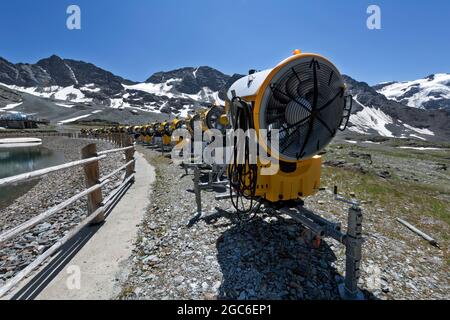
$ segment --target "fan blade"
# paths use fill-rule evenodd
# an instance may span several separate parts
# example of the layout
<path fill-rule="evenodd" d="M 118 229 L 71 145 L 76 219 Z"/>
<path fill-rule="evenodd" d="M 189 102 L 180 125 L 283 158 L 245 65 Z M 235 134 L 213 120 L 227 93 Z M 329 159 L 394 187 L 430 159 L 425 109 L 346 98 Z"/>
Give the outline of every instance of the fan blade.
<path fill-rule="evenodd" d="M 319 96 L 318 87 L 317 67 L 318 63 L 315 59 L 312 59 L 310 67 L 312 66 L 313 68 L 313 78 L 314 86 L 312 110 L 311 111 L 312 118 L 309 124 L 309 126 L 304 143 L 301 149 L 301 150 L 297 156 L 298 159 L 302 157 L 305 149 L 310 139 L 314 126 L 314 121 L 316 117 L 316 112 L 318 100 L 318 94 Z"/>
<path fill-rule="evenodd" d="M 286 146 L 285 145 L 281 151 L 281 153 L 283 153 L 292 145 L 294 141 L 299 141 L 293 137 L 294 133 L 298 133 L 300 127 L 297 127 L 297 128 L 288 134 L 285 138 L 286 139 L 290 139 L 290 141 Z"/>
<path fill-rule="evenodd" d="M 286 82 L 285 86 L 286 92 L 289 95 L 287 96 L 294 97 L 292 98 L 298 97 L 298 87 L 300 86 L 300 82 L 298 76 L 294 75 L 292 75 Z"/>
<path fill-rule="evenodd" d="M 290 126 L 279 129 L 280 131 L 280 132 L 288 130 L 295 127 L 301 126 L 301 125 L 312 117 L 312 115 L 308 115 L 307 117 Z"/>

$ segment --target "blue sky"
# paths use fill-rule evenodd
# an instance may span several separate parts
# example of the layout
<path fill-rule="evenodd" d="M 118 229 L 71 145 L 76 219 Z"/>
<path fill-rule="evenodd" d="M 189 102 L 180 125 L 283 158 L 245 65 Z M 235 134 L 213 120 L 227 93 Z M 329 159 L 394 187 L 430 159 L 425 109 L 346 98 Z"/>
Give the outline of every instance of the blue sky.
<path fill-rule="evenodd" d="M 263 69 L 271 67 L 289 55 L 295 47 L 307 52 L 320 53 L 331 59 L 341 71 L 355 78 L 372 84 L 384 81 L 415 79 L 439 72 L 450 72 L 450 0 L 409 1 L 403 0 L 370 1 L 354 0 L 343 1 L 333 0 L 173 0 L 85 0 L 18 0 L 10 1 L 2 0 L 0 6 L 0 56 L 12 62 L 34 62 L 55 53 L 63 57 L 91 62 L 116 74 L 132 80 L 143 81 L 156 71 L 169 70 L 186 66 L 209 65 L 229 74 L 236 73 L 245 73 L 250 69 Z M 69 31 L 66 27 L 66 10 L 69 4 L 77 4 L 81 7 L 82 30 Z M 366 10 L 370 4 L 380 5 L 382 15 L 382 30 L 369 30 L 366 26 L 367 15 Z"/>

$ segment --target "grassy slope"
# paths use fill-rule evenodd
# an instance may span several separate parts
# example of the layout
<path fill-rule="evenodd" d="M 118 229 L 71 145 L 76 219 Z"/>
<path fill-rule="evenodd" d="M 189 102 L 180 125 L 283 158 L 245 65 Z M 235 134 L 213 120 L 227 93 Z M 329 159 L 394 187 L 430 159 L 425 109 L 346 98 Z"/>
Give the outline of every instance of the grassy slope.
<path fill-rule="evenodd" d="M 449 229 L 450 221 L 450 174 L 449 170 L 436 171 L 432 168 L 440 164 L 445 164 L 450 168 L 450 150 L 423 151 L 396 148 L 402 144 L 397 141 L 388 141 L 380 145 L 359 145 L 344 143 L 334 144 L 328 148 L 328 152 L 324 157 L 324 161 L 331 160 L 344 160 L 348 164 L 364 164 L 365 173 L 348 167 L 344 168 L 329 166 L 324 167 L 322 175 L 322 185 L 329 187 L 337 184 L 340 194 L 347 195 L 354 193 L 355 198 L 360 199 L 369 210 L 378 210 L 391 219 L 399 217 L 403 218 L 437 239 L 443 248 L 448 248 L 450 237 Z M 372 155 L 373 164 L 348 156 L 351 151 Z M 391 230 L 391 236 L 403 239 L 401 226 L 396 230 Z M 387 179 L 382 178 L 377 173 L 384 169 L 391 173 L 391 177 Z M 385 225 L 379 225 L 381 230 Z"/>

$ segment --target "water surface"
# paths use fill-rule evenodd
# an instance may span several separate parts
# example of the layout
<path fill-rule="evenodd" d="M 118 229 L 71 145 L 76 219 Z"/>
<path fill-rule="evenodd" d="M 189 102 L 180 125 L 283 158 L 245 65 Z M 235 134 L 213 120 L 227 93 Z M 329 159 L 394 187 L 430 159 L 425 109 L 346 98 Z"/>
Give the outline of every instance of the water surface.
<path fill-rule="evenodd" d="M 4 149 L 0 149 L 0 179 L 16 175 L 23 173 L 41 169 L 60 164 L 64 162 L 64 156 L 60 153 L 41 146 L 36 146 L 34 147 L 8 148 Z M 35 180 L 21 183 L 13 186 L 0 187 L 0 209 L 9 205 L 17 198 L 31 189 L 39 180 Z"/>

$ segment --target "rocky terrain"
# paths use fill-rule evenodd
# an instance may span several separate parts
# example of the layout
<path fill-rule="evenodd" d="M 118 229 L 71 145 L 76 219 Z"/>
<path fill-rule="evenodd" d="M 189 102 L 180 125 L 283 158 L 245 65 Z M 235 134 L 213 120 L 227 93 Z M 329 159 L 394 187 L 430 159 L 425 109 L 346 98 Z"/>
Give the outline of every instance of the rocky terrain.
<path fill-rule="evenodd" d="M 337 285 L 342 282 L 345 269 L 345 249 L 333 240 L 325 239 L 319 249 L 312 249 L 301 237 L 302 229 L 289 218 L 277 215 L 259 214 L 250 221 L 242 222 L 227 211 L 231 206 L 228 200 L 216 201 L 215 196 L 220 190 L 202 192 L 204 212 L 210 213 L 203 220 L 188 224 L 196 211 L 192 177 L 160 152 L 141 146 L 139 150 L 156 169 L 157 177 L 149 208 L 140 230 L 133 255 L 130 259 L 131 272 L 124 284 L 120 299 L 339 299 Z M 367 299 L 449 299 L 449 247 L 450 175 L 448 169 L 450 162 L 448 144 L 433 144 L 412 140 L 346 135 L 338 137 L 325 153 L 322 180 L 324 190 L 306 200 L 305 207 L 331 220 L 342 222 L 345 231 L 348 205 L 335 201 L 332 192 L 334 186 L 338 185 L 341 195 L 361 200 L 364 217 L 363 228 L 363 251 L 362 272 L 359 286 Z M 434 247 L 396 221 L 399 216 L 436 238 L 441 248 Z"/>
<path fill-rule="evenodd" d="M 83 198 L 44 222 L 0 246 L 0 286 L 35 259 L 86 217 L 87 211 L 87 199 Z M 0 208 L 0 232 L 4 232 L 60 203 L 85 189 L 84 173 L 82 167 L 54 173 L 40 179 L 32 189 L 22 196 L 16 199 L 12 204 L 5 208 Z M 80 160 L 80 150 L 89 143 L 89 140 L 78 140 L 59 137 L 44 138 L 43 146 L 50 149 L 63 153 L 65 162 Z M 120 163 L 124 163 L 123 154 L 111 154 L 106 159 L 101 161 L 100 165 L 101 177 L 118 168 Z M 114 148 L 110 143 L 96 141 L 98 151 Z M 114 188 L 114 184 L 108 184 L 102 191 L 105 196 Z"/>

